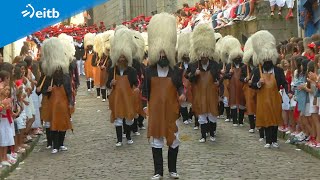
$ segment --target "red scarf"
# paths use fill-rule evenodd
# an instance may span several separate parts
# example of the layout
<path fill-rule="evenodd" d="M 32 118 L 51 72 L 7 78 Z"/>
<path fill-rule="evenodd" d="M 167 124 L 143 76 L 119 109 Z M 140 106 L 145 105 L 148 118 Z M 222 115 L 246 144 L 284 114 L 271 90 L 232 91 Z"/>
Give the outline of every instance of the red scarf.
<path fill-rule="evenodd" d="M 3 113 L 2 118 L 7 118 L 10 124 L 13 122 L 12 119 L 11 114 L 11 110 L 10 109 L 6 109 L 6 114 L 4 115 Z"/>

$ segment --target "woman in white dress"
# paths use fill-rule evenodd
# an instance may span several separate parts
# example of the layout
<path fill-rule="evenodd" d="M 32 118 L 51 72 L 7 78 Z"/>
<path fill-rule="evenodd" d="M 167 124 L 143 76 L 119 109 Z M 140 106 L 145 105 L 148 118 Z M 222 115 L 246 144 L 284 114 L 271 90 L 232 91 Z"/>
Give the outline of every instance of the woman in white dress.
<path fill-rule="evenodd" d="M 10 75 L 8 72 L 2 71 L 0 73 L 0 102 L 1 100 L 0 107 L 0 151 L 1 165 L 6 166 L 11 166 L 11 163 L 16 163 L 14 162 L 10 163 L 10 159 L 7 155 L 8 146 L 9 147 L 14 145 L 14 132 L 11 125 L 13 122 L 11 115 L 11 109 L 12 101 L 10 97 L 10 89 L 11 91 L 9 84 L 10 79 Z"/>
<path fill-rule="evenodd" d="M 34 121 L 32 125 L 33 133 L 37 135 L 38 135 L 42 134 L 41 127 L 40 109 L 40 98 L 41 98 L 36 92 L 36 88 L 33 88 L 32 95 L 31 93 L 31 98 L 33 102 L 34 110 L 35 110 Z M 36 82 L 33 84 L 37 84 L 38 82 L 40 72 L 39 71 L 39 64 L 36 62 L 34 62 L 32 66 L 32 81 Z"/>

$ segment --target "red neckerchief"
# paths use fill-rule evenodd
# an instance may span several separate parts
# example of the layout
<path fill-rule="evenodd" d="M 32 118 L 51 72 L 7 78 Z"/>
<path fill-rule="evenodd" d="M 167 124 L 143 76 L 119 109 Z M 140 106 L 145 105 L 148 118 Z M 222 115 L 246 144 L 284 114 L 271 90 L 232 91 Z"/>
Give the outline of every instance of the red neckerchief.
<path fill-rule="evenodd" d="M 6 114 L 4 115 L 3 113 L 2 118 L 7 118 L 10 124 L 13 122 L 12 119 L 11 114 L 11 110 L 10 109 L 6 109 Z"/>

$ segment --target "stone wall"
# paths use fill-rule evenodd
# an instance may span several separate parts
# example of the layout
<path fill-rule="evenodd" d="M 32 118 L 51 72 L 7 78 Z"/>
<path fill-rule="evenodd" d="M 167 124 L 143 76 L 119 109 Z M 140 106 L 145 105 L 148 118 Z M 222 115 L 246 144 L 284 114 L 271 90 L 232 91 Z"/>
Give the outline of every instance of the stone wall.
<path fill-rule="evenodd" d="M 109 0 L 109 1 L 101 5 L 97 6 L 94 9 L 93 7 L 94 21 L 95 24 L 99 24 L 99 22 L 103 21 L 107 27 L 107 28 L 114 23 L 121 22 L 122 22 L 123 18 L 123 10 L 120 10 L 124 8 L 120 8 L 122 0 Z"/>
<path fill-rule="evenodd" d="M 130 20 L 135 17 L 139 15 L 143 14 L 147 16 L 151 16 L 154 11 L 158 13 L 163 12 L 174 13 L 177 9 L 182 8 L 182 3 L 188 3 L 191 8 L 194 4 L 200 0 L 111 0 L 101 5 L 93 8 L 93 17 L 94 23 L 99 24 L 99 22 L 103 21 L 107 27 L 111 26 L 114 22 L 118 24 L 124 21 Z"/>
<path fill-rule="evenodd" d="M 220 32 L 223 36 L 228 35 L 232 35 L 237 38 L 241 41 L 243 35 L 248 37 L 256 32 L 260 30 L 269 30 L 275 37 L 277 41 L 282 41 L 289 38 L 294 36 L 296 37 L 298 36 L 297 19 L 296 17 L 287 21 L 285 17 L 287 13 L 287 10 L 283 10 L 282 15 L 283 16 L 279 16 L 275 10 L 275 16 L 270 18 L 270 9 L 269 2 L 259 2 L 256 7 L 256 12 L 257 19 L 249 22 L 240 22 L 235 24 L 231 26 L 224 27 L 216 31 Z M 293 13 L 296 15 L 296 12 Z"/>

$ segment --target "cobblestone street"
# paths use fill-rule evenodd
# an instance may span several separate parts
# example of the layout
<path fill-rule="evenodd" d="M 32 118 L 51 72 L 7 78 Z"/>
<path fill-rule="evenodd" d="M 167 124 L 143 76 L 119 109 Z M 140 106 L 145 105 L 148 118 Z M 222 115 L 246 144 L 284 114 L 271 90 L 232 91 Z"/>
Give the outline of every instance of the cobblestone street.
<path fill-rule="evenodd" d="M 83 81 L 77 97 L 76 112 L 73 118 L 74 133 L 68 132 L 65 145 L 69 148 L 69 151 L 52 155 L 50 150 L 45 149 L 46 142 L 44 142 L 45 136 L 41 137 L 40 141 L 28 158 L 7 178 L 11 180 L 26 179 L 30 180 L 33 179 L 39 180 L 52 179 L 127 179 L 144 180 L 149 179 L 153 174 L 153 163 L 152 159 L 151 148 L 146 137 L 146 130 L 140 131 L 142 136 L 133 136 L 134 144 L 130 145 L 125 144 L 119 148 L 115 147 L 116 140 L 115 129 L 113 125 L 109 122 L 109 112 L 107 103 L 95 98 L 94 93 L 87 93 L 84 88 L 84 83 Z M 314 157 L 302 151 L 298 151 L 295 146 L 286 144 L 280 140 L 280 150 L 265 149 L 262 144 L 258 140 L 258 133 L 252 134 L 248 134 L 248 127 L 232 127 L 232 123 L 227 123 L 220 119 L 218 123 L 217 134 L 217 141 L 213 143 L 208 142 L 203 144 L 199 144 L 200 131 L 193 130 L 193 125 L 184 125 L 181 121 L 179 122 L 180 136 L 182 142 L 178 157 L 178 172 L 182 179 L 203 179 L 207 180 L 212 179 L 318 179 L 320 176 L 320 161 Z M 166 158 L 167 148 L 164 150 L 165 168 L 164 180 L 168 177 Z"/>

